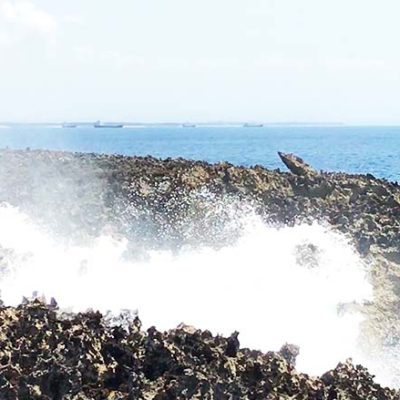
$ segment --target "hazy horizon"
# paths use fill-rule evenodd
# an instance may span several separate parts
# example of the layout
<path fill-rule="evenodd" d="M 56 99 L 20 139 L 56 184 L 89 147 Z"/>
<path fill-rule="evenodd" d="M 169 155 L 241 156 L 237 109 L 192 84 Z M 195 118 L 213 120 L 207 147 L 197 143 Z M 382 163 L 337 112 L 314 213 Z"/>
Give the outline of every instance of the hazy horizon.
<path fill-rule="evenodd" d="M 234 0 L 204 1 L 186 0 L 120 0 L 116 3 L 100 0 L 0 0 L 0 121 L 26 122 L 81 121 L 136 121 L 145 123 L 172 122 L 242 121 L 270 123 L 302 123 L 364 125 L 399 125 L 400 121 L 397 104 L 400 100 L 400 53 L 396 51 L 400 28 L 397 20 L 400 10 L 400 2 L 389 0 L 383 3 L 375 0 L 332 1 L 310 0 Z"/>
<path fill-rule="evenodd" d="M 328 127 L 341 128 L 361 127 L 365 128 L 384 127 L 400 127 L 400 123 L 389 123 L 347 122 L 349 123 L 330 121 L 273 121 L 253 120 L 231 121 L 213 121 L 191 120 L 178 120 L 164 121 L 160 120 L 148 121 L 142 121 L 106 120 L 101 120 L 59 120 L 37 121 L 0 121 L 0 128 L 4 128 L 16 126 L 59 126 L 70 123 L 75 124 L 79 127 L 91 127 L 97 122 L 113 124 L 123 124 L 124 128 L 145 126 L 171 126 L 178 127 L 187 124 L 193 124 L 196 128 L 207 127 L 224 127 L 241 128 L 245 123 L 259 125 L 266 128 L 293 127 Z"/>

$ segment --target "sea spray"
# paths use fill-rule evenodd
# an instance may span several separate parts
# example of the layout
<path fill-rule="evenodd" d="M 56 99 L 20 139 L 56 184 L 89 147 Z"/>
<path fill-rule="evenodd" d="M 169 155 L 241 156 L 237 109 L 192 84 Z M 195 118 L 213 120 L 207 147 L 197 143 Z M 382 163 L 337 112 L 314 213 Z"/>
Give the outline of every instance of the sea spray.
<path fill-rule="evenodd" d="M 242 346 L 263 350 L 278 350 L 283 343 L 290 342 L 300 346 L 301 352 L 298 361 L 298 369 L 313 374 L 319 374 L 333 367 L 340 361 L 352 356 L 357 360 L 361 357 L 357 346 L 362 316 L 356 313 L 338 313 L 338 307 L 351 302 L 361 303 L 371 297 L 371 287 L 366 279 L 364 267 L 359 257 L 343 236 L 317 224 L 278 228 L 268 226 L 252 213 L 235 216 L 242 227 L 241 235 L 231 245 L 216 249 L 210 247 L 188 248 L 177 252 L 150 250 L 145 260 L 128 261 L 124 255 L 127 244 L 126 240 L 101 235 L 89 246 L 68 246 L 59 244 L 14 207 L 3 205 L 0 209 L 0 246 L 8 251 L 8 259 L 3 258 L 1 288 L 2 297 L 6 304 L 18 304 L 22 297 L 35 291 L 48 297 L 54 296 L 62 307 L 77 311 L 89 308 L 117 312 L 122 309 L 137 309 L 145 326 L 155 325 L 162 330 L 172 328 L 182 322 L 227 335 L 238 329 Z"/>

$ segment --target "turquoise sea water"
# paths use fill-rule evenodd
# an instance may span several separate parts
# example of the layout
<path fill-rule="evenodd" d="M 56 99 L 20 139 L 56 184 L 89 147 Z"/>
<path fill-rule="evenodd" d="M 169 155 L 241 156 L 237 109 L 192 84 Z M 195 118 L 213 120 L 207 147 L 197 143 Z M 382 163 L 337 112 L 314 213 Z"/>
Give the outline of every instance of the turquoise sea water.
<path fill-rule="evenodd" d="M 40 126 L 15 126 L 0 128 L 0 147 L 43 149 L 106 153 L 117 153 L 127 155 L 150 155 L 163 158 L 170 157 L 181 157 L 212 162 L 228 161 L 234 164 L 247 166 L 259 164 L 273 169 L 278 168 L 285 169 L 277 155 L 277 151 L 292 152 L 300 156 L 316 168 L 331 171 L 342 171 L 358 173 L 367 173 L 392 180 L 400 180 L 400 127 L 358 127 L 352 126 L 330 127 L 291 127 L 287 126 L 252 128 L 228 127 L 198 127 L 194 128 L 172 127 L 153 127 L 110 129 L 96 129 L 89 127 L 67 128 Z"/>

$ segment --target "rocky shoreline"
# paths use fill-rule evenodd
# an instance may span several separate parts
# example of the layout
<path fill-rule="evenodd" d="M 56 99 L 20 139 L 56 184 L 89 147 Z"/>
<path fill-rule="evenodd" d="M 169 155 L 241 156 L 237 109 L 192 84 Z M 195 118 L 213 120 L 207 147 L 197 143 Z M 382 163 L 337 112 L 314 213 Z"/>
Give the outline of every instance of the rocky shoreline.
<path fill-rule="evenodd" d="M 250 202 L 270 222 L 290 224 L 300 221 L 325 220 L 334 228 L 351 235 L 362 254 L 367 255 L 370 249 L 379 248 L 389 260 L 400 261 L 400 188 L 398 184 L 368 175 L 321 172 L 315 171 L 301 160 L 293 163 L 294 158 L 287 155 L 281 155 L 293 172 L 272 171 L 260 166 L 248 168 L 235 166 L 229 163 L 211 164 L 205 162 L 180 159 L 170 159 L 162 160 L 151 157 L 130 157 L 110 155 L 43 151 L 39 150 L 26 151 L 0 150 L 0 201 L 16 205 L 34 217 L 45 220 L 47 211 L 49 220 L 66 222 L 65 229 L 73 230 L 75 223 L 96 230 L 103 224 L 118 222 L 118 218 L 135 216 L 127 214 L 127 207 L 144 208 L 156 226 L 164 222 L 172 226 L 187 211 L 188 195 L 206 190 L 214 196 L 228 196 Z"/>
<path fill-rule="evenodd" d="M 232 218 L 231 210 L 247 206 L 271 224 L 282 225 L 319 221 L 349 236 L 368 267 L 375 294 L 372 304 L 356 306 L 368 308 L 367 328 L 374 331 L 378 347 L 400 342 L 400 187 L 395 183 L 371 176 L 316 171 L 295 155 L 279 154 L 290 172 L 272 171 L 260 166 L 245 168 L 223 163 L 213 165 L 205 162 L 176 159 L 159 160 L 154 158 L 28 150 L 24 151 L 0 150 L 0 201 L 17 207 L 62 240 L 87 240 L 103 232 L 125 237 L 131 242 L 132 254 L 136 254 L 141 245 L 178 248 L 200 242 L 221 247 L 235 236 L 235 231 L 220 230 L 220 225 Z M 0 399 L 184 399 L 188 398 L 243 399 L 400 399 L 399 393 L 381 388 L 364 369 L 347 362 L 317 379 L 296 372 L 291 357 L 273 353 L 263 354 L 235 347 L 235 352 L 227 353 L 228 343 L 235 343 L 235 337 L 225 339 L 187 327 L 164 333 L 141 330 L 139 320 L 131 321 L 127 331 L 109 327 L 101 315 L 94 313 L 81 314 L 67 318 L 52 307 L 37 301 L 15 308 L 1 308 Z"/>

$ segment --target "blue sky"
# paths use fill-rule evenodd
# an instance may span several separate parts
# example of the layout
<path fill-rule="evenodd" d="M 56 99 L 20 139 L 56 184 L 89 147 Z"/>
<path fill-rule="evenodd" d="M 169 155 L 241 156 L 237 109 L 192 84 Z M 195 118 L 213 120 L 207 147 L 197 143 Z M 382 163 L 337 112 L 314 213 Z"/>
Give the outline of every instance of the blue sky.
<path fill-rule="evenodd" d="M 88 120 L 171 121 L 298 121 L 391 124 L 400 124 L 400 47 L 398 43 L 400 36 L 400 2 L 396 0 L 117 0 L 0 0 L 0 120 L 32 121 Z"/>

